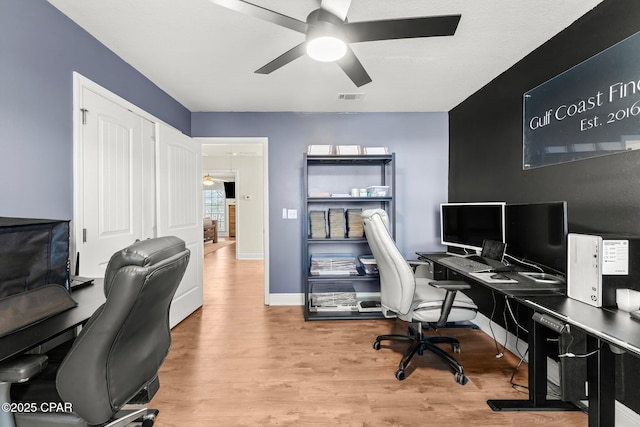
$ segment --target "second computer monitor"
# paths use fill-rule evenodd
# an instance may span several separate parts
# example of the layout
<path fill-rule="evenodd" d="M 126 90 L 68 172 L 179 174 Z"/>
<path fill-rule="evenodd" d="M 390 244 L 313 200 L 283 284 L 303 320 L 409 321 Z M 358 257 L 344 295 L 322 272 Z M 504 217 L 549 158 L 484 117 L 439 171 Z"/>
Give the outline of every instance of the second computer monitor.
<path fill-rule="evenodd" d="M 507 254 L 521 261 L 532 263 L 566 275 L 567 253 L 566 241 L 568 232 L 567 209 L 567 203 L 563 201 L 554 202 L 519 204 L 507 204 L 506 209 L 506 232 Z"/>

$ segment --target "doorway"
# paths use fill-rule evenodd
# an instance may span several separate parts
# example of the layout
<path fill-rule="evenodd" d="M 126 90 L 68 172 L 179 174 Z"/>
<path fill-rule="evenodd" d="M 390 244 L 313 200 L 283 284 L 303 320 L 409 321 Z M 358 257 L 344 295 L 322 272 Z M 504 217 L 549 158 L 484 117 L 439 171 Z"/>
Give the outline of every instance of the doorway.
<path fill-rule="evenodd" d="M 202 145 L 202 175 L 209 175 L 215 180 L 227 183 L 234 182 L 235 198 L 227 200 L 227 212 L 235 210 L 235 224 L 236 258 L 240 260 L 251 260 L 262 259 L 264 263 L 264 303 L 269 305 L 269 279 L 268 268 L 269 264 L 268 189 L 268 138 L 196 138 Z"/>

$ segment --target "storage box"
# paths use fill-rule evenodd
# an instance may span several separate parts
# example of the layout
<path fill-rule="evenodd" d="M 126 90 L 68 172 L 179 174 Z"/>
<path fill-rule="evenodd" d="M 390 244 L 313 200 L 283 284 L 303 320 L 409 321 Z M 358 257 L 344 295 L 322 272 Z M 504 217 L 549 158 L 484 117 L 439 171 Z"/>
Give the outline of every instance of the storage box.
<path fill-rule="evenodd" d="M 368 188 L 367 186 L 367 191 L 368 197 L 387 197 L 390 195 L 389 192 L 390 187 L 388 186 L 369 186 Z"/>
<path fill-rule="evenodd" d="M 378 269 L 376 261 L 372 255 L 359 255 L 358 258 L 362 266 L 365 273 L 366 274 L 378 274 Z"/>

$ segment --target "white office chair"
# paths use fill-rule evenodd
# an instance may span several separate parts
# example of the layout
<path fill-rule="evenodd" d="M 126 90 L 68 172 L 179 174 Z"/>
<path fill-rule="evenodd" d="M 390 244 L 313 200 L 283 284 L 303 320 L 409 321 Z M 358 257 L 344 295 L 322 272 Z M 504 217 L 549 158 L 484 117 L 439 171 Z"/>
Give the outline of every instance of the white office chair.
<path fill-rule="evenodd" d="M 469 297 L 457 291 L 470 288 L 467 283 L 459 281 L 434 281 L 423 278 L 416 278 L 413 270 L 397 248 L 388 229 L 388 216 L 383 209 L 373 209 L 362 212 L 366 237 L 377 264 L 380 276 L 381 304 L 385 316 L 398 318 L 410 323 L 408 335 L 379 335 L 373 345 L 374 349 L 379 350 L 381 341 L 390 340 L 410 342 L 410 346 L 404 355 L 395 374 L 398 380 L 404 380 L 407 365 L 416 353 L 422 355 L 424 350 L 428 350 L 444 359 L 453 371 L 457 382 L 463 386 L 468 381 L 461 366 L 456 359 L 440 348 L 438 344 L 449 344 L 456 354 L 460 349 L 458 340 L 452 337 L 436 336 L 426 336 L 422 333 L 424 324 L 433 329 L 444 327 L 448 322 L 468 321 L 475 318 L 478 308 Z"/>

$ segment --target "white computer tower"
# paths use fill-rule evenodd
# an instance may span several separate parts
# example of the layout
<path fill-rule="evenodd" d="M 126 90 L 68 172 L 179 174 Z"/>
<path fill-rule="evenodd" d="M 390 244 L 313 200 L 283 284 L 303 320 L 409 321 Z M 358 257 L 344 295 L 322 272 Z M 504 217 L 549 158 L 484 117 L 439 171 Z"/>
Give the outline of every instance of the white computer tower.
<path fill-rule="evenodd" d="M 615 306 L 615 289 L 620 288 L 638 289 L 640 270 L 637 266 L 640 262 L 640 239 L 635 236 L 613 235 L 603 235 L 569 233 L 567 249 L 567 293 L 569 297 L 597 307 L 608 306 Z"/>

